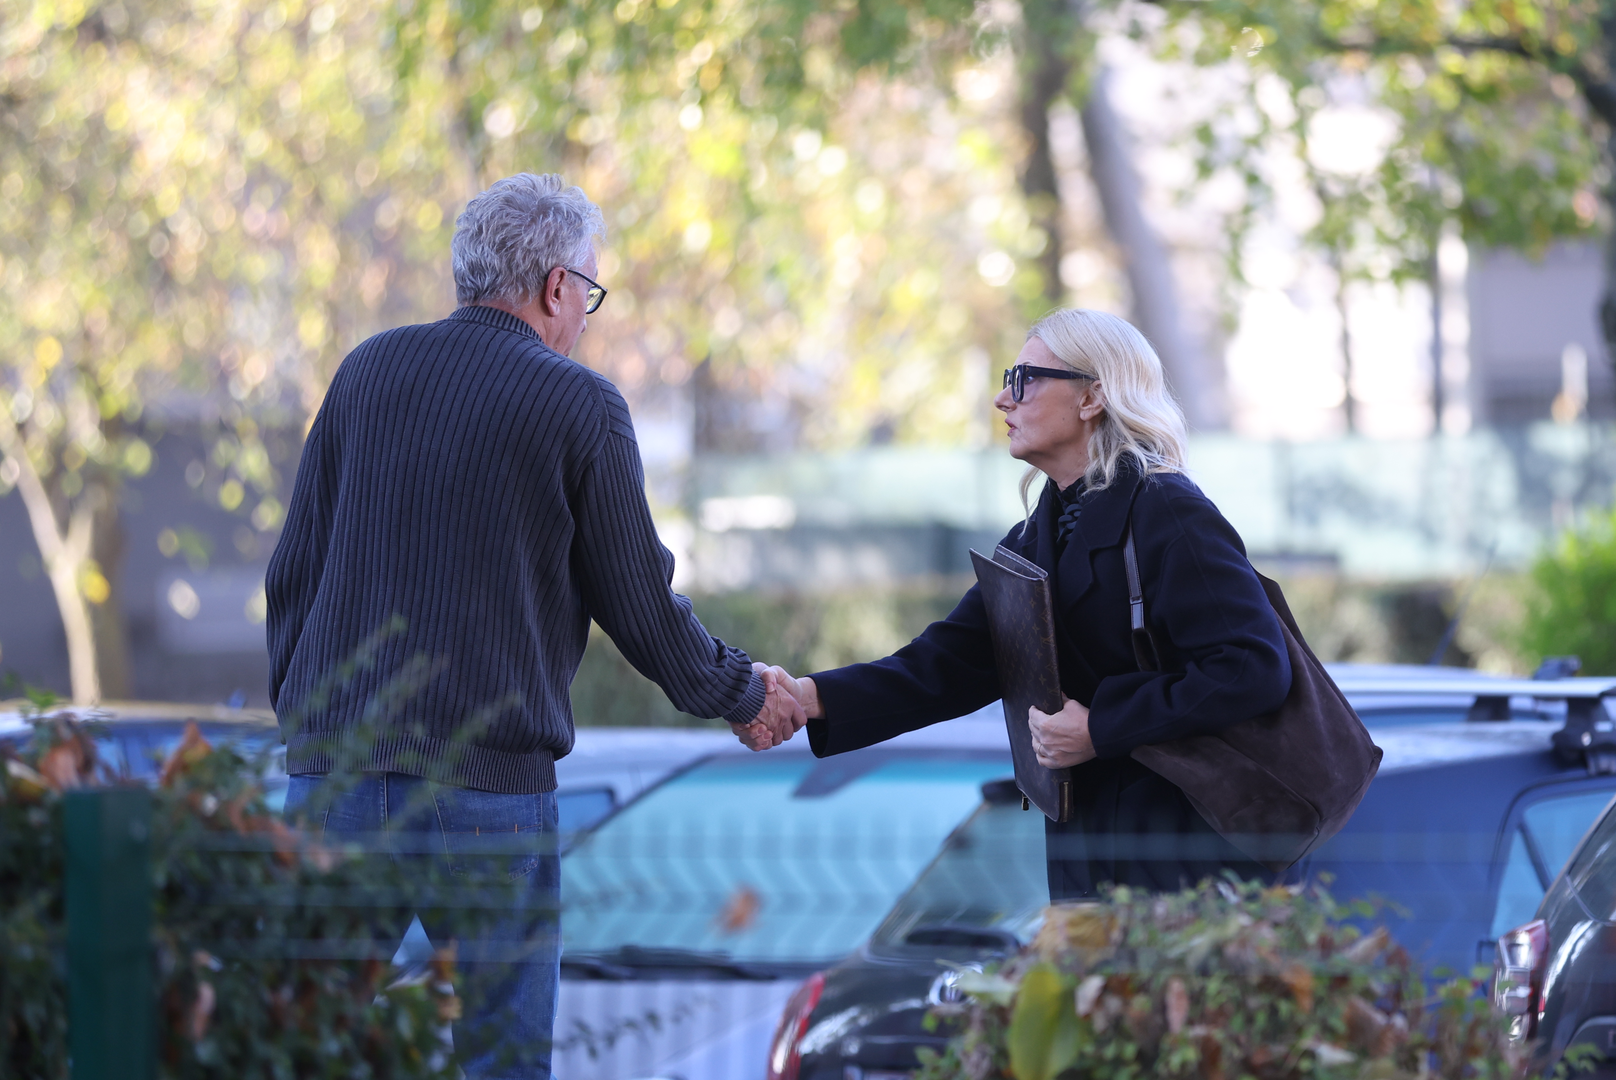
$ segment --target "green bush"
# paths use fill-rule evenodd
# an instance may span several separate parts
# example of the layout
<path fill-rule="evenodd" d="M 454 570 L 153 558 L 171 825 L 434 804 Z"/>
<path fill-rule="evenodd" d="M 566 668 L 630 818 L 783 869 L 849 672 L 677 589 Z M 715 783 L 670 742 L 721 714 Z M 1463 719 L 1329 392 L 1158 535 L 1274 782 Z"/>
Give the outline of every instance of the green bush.
<path fill-rule="evenodd" d="M 266 807 L 258 780 L 263 764 L 206 744 L 193 728 L 163 770 L 163 785 L 155 791 L 151 849 L 159 1068 L 163 1080 L 335 1077 L 404 1080 L 453 1077 L 457 1068 L 446 1048 L 446 1025 L 458 1012 L 452 952 L 443 952 L 421 977 L 401 982 L 388 961 L 396 942 L 375 936 L 378 920 L 402 928 L 419 898 L 449 897 L 437 865 L 403 867 L 385 854 L 326 849 L 287 829 Z M 67 1064 L 61 816 L 63 790 L 114 781 L 84 727 L 66 716 L 40 721 L 28 752 L 8 755 L 0 772 L 0 1075 L 26 1080 L 66 1080 Z M 456 878 L 457 902 L 466 903 L 470 887 L 491 913 L 505 903 L 504 887 Z"/>
<path fill-rule="evenodd" d="M 940 1007 L 934 1014 L 957 1031 L 943 1054 L 928 1053 L 917 1080 L 1056 1080 L 1131 1080 L 1144 1077 L 1253 1080 L 1440 1078 L 1444 1080 L 1503 1080 L 1521 1075 L 1523 1065 L 1474 980 L 1456 979 L 1430 993 L 1409 957 L 1381 929 L 1365 936 L 1342 920 L 1369 916 L 1365 905 L 1339 906 L 1319 889 L 1263 888 L 1254 884 L 1210 881 L 1175 895 L 1149 895 L 1118 887 L 1102 902 L 1051 907 L 1033 945 L 994 970 L 961 973 L 962 1003 Z"/>
<path fill-rule="evenodd" d="M 1522 629 L 1522 646 L 1536 660 L 1553 655 L 1574 655 L 1581 658 L 1583 674 L 1616 675 L 1616 515 L 1604 515 L 1578 529 L 1567 530 L 1537 558 L 1530 571 L 1531 588 Z"/>

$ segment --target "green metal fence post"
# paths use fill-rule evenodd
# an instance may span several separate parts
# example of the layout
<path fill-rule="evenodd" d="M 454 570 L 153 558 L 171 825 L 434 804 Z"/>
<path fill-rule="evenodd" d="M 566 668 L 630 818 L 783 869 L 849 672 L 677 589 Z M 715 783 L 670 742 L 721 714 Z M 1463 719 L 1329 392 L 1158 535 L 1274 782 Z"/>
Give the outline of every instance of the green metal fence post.
<path fill-rule="evenodd" d="M 65 889 L 69 986 L 69 1041 L 73 1080 L 151 1080 L 155 1073 L 156 1028 L 151 927 L 152 889 L 149 853 L 152 800 L 145 788 L 118 787 L 68 792 L 63 805 L 66 874 Z"/>

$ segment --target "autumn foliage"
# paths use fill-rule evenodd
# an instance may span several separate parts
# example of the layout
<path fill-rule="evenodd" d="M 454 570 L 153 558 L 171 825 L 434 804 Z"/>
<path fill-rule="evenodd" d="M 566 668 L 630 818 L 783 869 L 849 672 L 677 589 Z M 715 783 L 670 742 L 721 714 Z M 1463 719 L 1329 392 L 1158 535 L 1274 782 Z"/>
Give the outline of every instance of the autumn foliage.
<path fill-rule="evenodd" d="M 1367 920 L 1367 907 L 1338 905 L 1320 888 L 1292 889 L 1210 881 L 1178 894 L 1153 896 L 1119 887 L 1102 902 L 1051 907 L 1034 944 L 993 971 L 961 973 L 962 1002 L 938 1008 L 938 1017 L 958 1032 L 942 1055 L 929 1055 L 919 1080 L 1056 1080 L 1128 1080 L 1135 1077 L 1276 1080 L 1304 1078 L 1502 1080 L 1522 1075 L 1522 1066 L 1474 981 L 1461 978 L 1429 990 L 1416 963 L 1381 928 L 1367 934 L 1344 920 Z"/>
<path fill-rule="evenodd" d="M 447 1046 L 447 1023 L 458 1014 L 453 956 L 446 952 L 412 978 L 402 979 L 389 960 L 398 939 L 376 929 L 408 923 L 404 895 L 432 888 L 432 867 L 399 868 L 388 856 L 325 848 L 288 829 L 263 801 L 262 762 L 248 760 L 231 747 L 211 747 L 193 727 L 163 765 L 154 808 L 151 869 L 154 906 L 153 971 L 157 981 L 159 1073 L 162 1078 L 359 1076 L 401 1079 L 451 1077 L 457 1070 Z M 21 1080 L 64 1080 L 68 1076 L 64 963 L 63 856 L 60 822 L 62 795 L 67 789 L 119 782 L 119 776 L 98 757 L 92 732 L 69 713 L 38 720 L 31 748 L 20 754 L 6 747 L 0 775 L 0 1075 Z"/>

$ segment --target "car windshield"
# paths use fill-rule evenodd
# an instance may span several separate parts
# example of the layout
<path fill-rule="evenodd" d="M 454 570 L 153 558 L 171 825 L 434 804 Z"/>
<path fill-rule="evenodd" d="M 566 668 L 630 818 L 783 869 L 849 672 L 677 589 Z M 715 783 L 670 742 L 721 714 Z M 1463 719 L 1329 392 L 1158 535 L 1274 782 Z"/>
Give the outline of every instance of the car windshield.
<path fill-rule="evenodd" d="M 887 914 L 869 942 L 873 951 L 900 954 L 910 951 L 936 952 L 1013 946 L 1010 936 L 1021 942 L 1029 941 L 1049 900 L 1046 866 L 1044 816 L 1036 811 L 1023 811 L 1019 802 L 986 802 L 946 840 L 940 853 Z"/>
<path fill-rule="evenodd" d="M 980 784 L 1009 773 L 1008 755 L 1003 752 L 874 748 L 818 760 L 800 752 L 720 756 L 703 762 L 646 793 L 582 839 L 562 860 L 564 952 L 575 961 L 591 957 L 629 965 L 654 952 L 665 961 L 674 949 L 689 959 L 722 957 L 726 963 L 771 964 L 822 963 L 850 953 L 933 856 L 946 836 L 980 801 Z"/>

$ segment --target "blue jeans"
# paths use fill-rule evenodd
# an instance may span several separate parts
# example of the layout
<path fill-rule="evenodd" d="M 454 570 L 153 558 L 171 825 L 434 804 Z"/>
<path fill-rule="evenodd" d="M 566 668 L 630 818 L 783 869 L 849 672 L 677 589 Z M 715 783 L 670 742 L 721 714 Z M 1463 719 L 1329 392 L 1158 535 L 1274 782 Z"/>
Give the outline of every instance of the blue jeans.
<path fill-rule="evenodd" d="M 380 838 L 396 863 L 426 857 L 445 858 L 451 877 L 486 872 L 490 859 L 509 859 L 505 872 L 524 898 L 513 917 L 478 926 L 469 934 L 458 933 L 454 915 L 421 915 L 424 930 L 437 948 L 455 942 L 463 1013 L 453 1027 L 456 1054 L 468 1080 L 549 1080 L 559 974 L 559 877 L 557 807 L 554 793 L 522 795 L 492 793 L 454 787 L 396 773 L 369 773 L 328 784 L 322 775 L 292 776 L 284 809 L 287 819 L 301 818 L 314 834 L 337 842 Z M 377 935 L 397 944 L 407 926 L 376 927 Z"/>

